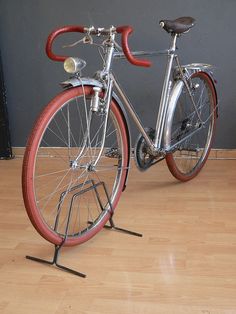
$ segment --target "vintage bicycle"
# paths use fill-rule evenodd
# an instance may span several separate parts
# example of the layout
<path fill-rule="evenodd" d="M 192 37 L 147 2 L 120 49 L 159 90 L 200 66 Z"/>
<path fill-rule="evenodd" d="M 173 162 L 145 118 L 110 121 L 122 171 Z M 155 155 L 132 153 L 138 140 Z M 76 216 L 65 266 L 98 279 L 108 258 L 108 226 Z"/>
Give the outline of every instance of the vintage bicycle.
<path fill-rule="evenodd" d="M 133 30 L 130 26 L 111 27 L 107 29 L 81 26 L 66 26 L 55 30 L 49 35 L 46 46 L 47 55 L 51 60 L 64 62 L 64 69 L 72 76 L 62 84 L 64 90 L 49 103 L 38 117 L 28 141 L 24 158 L 22 180 L 24 202 L 30 220 L 40 235 L 56 246 L 54 259 L 52 263 L 56 261 L 58 252 L 62 245 L 70 246 L 80 244 L 88 240 L 110 222 L 110 227 L 123 231 L 115 226 L 112 218 L 122 193 L 126 186 L 132 152 L 134 148 L 134 157 L 137 167 L 143 172 L 165 158 L 171 174 L 181 181 L 187 181 L 194 178 L 200 171 L 204 165 L 211 149 L 217 115 L 217 95 L 211 65 L 199 63 L 195 64 L 181 65 L 176 50 L 176 44 L 179 37 L 189 31 L 195 24 L 193 17 L 183 17 L 175 20 L 162 20 L 159 25 L 171 35 L 171 44 L 169 49 L 162 51 L 130 51 L 128 39 Z M 143 55 L 148 56 L 167 55 L 167 64 L 155 128 L 144 127 L 133 106 L 118 82 L 112 70 L 113 60 L 125 58 L 133 65 L 145 67 L 151 66 L 151 61 L 138 59 Z M 78 32 L 84 34 L 83 38 L 70 46 L 80 43 L 98 46 L 103 64 L 102 69 L 96 72 L 92 78 L 82 76 L 81 72 L 86 65 L 85 61 L 79 58 L 57 55 L 52 50 L 54 41 L 59 35 L 69 32 Z M 133 149 L 127 113 L 132 117 L 140 132 Z M 121 46 L 116 42 L 117 35 L 121 35 Z"/>

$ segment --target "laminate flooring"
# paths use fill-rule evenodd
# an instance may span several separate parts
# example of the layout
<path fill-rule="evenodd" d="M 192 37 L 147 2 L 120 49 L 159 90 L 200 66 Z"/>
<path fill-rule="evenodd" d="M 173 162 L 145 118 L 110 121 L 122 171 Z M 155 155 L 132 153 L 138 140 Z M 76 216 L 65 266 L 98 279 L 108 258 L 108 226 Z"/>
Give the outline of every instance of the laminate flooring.
<path fill-rule="evenodd" d="M 80 278 L 50 266 L 36 263 L 24 258 L 26 254 L 48 259 L 52 258 L 53 246 L 40 237 L 31 225 L 24 208 L 21 191 L 21 173 L 22 157 L 7 161 L 0 160 L 1 179 L 0 184 L 0 314 L 7 314 L 130 314 L 153 314 L 158 313 L 169 314 L 196 313 L 207 314 L 236 313 L 236 160 L 209 160 L 201 173 L 191 182 L 183 183 L 177 182 L 169 172 L 164 161 L 141 174 L 133 164 L 130 173 L 127 188 L 123 194 L 116 210 L 114 219 L 117 226 L 142 233 L 144 237 L 140 238 L 105 229 L 83 245 L 63 249 L 60 258 L 60 263 L 87 274 L 86 278 Z"/>

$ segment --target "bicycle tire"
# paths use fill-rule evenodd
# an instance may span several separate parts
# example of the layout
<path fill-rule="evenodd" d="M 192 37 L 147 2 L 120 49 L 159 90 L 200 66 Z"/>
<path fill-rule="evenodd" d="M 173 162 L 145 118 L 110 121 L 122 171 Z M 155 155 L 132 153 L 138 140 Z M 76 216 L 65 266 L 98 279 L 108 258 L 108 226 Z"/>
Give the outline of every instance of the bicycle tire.
<path fill-rule="evenodd" d="M 205 72 L 197 72 L 190 77 L 190 88 L 201 118 L 203 122 L 207 122 L 205 126 L 201 127 L 201 122 L 191 102 L 191 100 L 185 86 L 184 87 L 178 99 L 173 116 L 170 133 L 171 135 L 171 142 L 169 146 L 177 144 L 177 145 L 172 152 L 166 154 L 166 159 L 167 165 L 170 171 L 175 178 L 181 181 L 188 181 L 196 177 L 206 162 L 210 152 L 214 135 L 216 121 L 217 103 L 217 98 L 214 84 L 210 76 Z M 186 140 L 181 142 L 181 139 L 189 135 L 190 135 Z M 192 135 L 190 134 L 193 130 L 197 130 L 197 132 Z M 200 126 L 200 130 L 196 129 Z"/>
<path fill-rule="evenodd" d="M 41 236 L 53 244 L 58 245 L 66 238 L 64 245 L 71 246 L 79 244 L 88 240 L 101 230 L 117 206 L 126 178 L 128 162 L 128 148 L 127 127 L 120 109 L 115 100 L 111 101 L 107 128 L 106 141 L 110 145 L 116 140 L 120 150 L 116 157 L 113 149 L 113 156 L 107 156 L 107 146 L 98 162 L 96 170 L 91 170 L 92 161 L 87 161 L 96 159 L 99 149 L 99 134 L 96 138 L 96 144 L 93 144 L 98 130 L 102 128 L 99 124 L 102 119 L 102 114 L 94 116 L 90 122 L 89 143 L 85 148 L 79 160 L 75 158 L 82 150 L 77 141 L 79 137 L 85 137 L 77 132 L 79 126 L 88 126 L 88 118 L 85 112 L 87 107 L 87 100 L 90 101 L 93 90 L 93 86 L 83 86 L 66 90 L 54 98 L 45 108 L 39 116 L 28 139 L 23 162 L 22 177 L 22 183 L 23 197 L 27 213 L 32 224 Z M 99 185 L 100 203 L 96 194 L 95 184 L 104 180 L 110 197 L 108 201 L 103 187 Z M 82 109 L 87 117 L 87 124 L 83 124 L 82 115 Z M 67 170 L 60 170 L 60 167 L 68 167 L 68 175 L 62 177 Z M 96 130 L 92 131 L 92 124 L 99 126 Z M 90 191 L 84 192 L 88 186 L 88 181 Z M 108 134 L 108 127 L 113 134 Z M 100 206 L 103 201 L 103 210 Z M 66 226 L 69 218 L 70 224 Z M 86 205 L 92 207 L 86 209 Z M 76 192 L 80 197 L 75 196 Z M 80 179 L 85 181 L 80 183 Z M 54 127 L 53 132 L 50 130 Z"/>

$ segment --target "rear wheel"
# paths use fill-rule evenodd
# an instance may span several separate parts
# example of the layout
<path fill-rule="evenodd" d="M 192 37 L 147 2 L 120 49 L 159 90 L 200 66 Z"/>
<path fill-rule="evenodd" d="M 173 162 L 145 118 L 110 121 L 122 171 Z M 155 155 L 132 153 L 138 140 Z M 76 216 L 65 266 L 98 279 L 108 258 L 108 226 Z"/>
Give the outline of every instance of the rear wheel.
<path fill-rule="evenodd" d="M 105 144 L 101 151 L 103 128 L 106 122 L 104 113 L 91 113 L 90 107 L 93 88 L 87 86 L 70 89 L 60 94 L 50 102 L 40 115 L 29 138 L 24 158 L 22 179 L 24 202 L 29 217 L 36 230 L 47 240 L 55 244 L 61 244 L 63 237 L 67 236 L 65 245 L 74 245 L 85 242 L 97 233 L 109 219 L 111 214 L 111 206 L 113 211 L 120 198 L 127 172 L 128 156 L 127 131 L 123 116 L 116 102 L 111 101 L 107 124 Z M 95 162 L 100 153 L 101 157 Z"/>
<path fill-rule="evenodd" d="M 214 86 L 211 79 L 207 73 L 203 72 L 194 73 L 189 80 L 190 89 L 197 109 L 196 111 L 185 84 L 178 99 L 172 119 L 169 142 L 167 145 L 171 148 L 169 153 L 166 156 L 166 162 L 171 173 L 180 181 L 187 181 L 195 177 L 199 172 L 201 170 L 207 159 L 211 148 L 215 126 L 216 118 L 216 95 Z"/>

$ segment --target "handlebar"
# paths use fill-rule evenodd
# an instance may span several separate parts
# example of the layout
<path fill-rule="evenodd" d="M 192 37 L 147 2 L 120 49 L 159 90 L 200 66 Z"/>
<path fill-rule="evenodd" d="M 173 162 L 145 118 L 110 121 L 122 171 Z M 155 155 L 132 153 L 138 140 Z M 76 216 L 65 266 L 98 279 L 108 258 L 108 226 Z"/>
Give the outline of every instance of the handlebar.
<path fill-rule="evenodd" d="M 64 33 L 71 32 L 77 32 L 84 33 L 84 27 L 82 26 L 66 26 L 57 29 L 50 33 L 47 39 L 46 46 L 46 53 L 49 58 L 54 61 L 57 61 L 64 62 L 66 58 L 68 58 L 67 56 L 63 56 L 57 55 L 52 52 L 52 46 L 55 39 L 60 35 Z"/>
<path fill-rule="evenodd" d="M 116 30 L 117 33 L 121 33 L 122 37 L 121 39 L 122 47 L 124 53 L 128 61 L 132 64 L 138 66 L 149 67 L 151 66 L 151 62 L 147 60 L 143 60 L 135 58 L 130 50 L 128 43 L 128 38 L 129 36 L 133 31 L 132 27 L 128 26 L 119 26 L 121 27 L 117 27 Z"/>
<path fill-rule="evenodd" d="M 68 56 L 57 55 L 53 53 L 52 48 L 54 40 L 60 35 L 64 33 L 72 32 L 87 33 L 93 35 L 107 35 L 111 34 L 111 30 L 99 29 L 91 29 L 91 30 L 83 26 L 64 26 L 64 27 L 56 29 L 48 36 L 46 44 L 46 53 L 49 58 L 54 61 L 64 62 L 67 57 Z M 125 55 L 128 61 L 132 64 L 138 66 L 149 67 L 151 66 L 151 62 L 147 60 L 142 60 L 135 58 L 132 54 L 128 45 L 128 38 L 129 36 L 133 31 L 132 27 L 128 26 L 119 26 L 121 27 L 113 28 L 114 32 L 121 34 L 122 38 L 121 37 L 122 48 Z"/>

